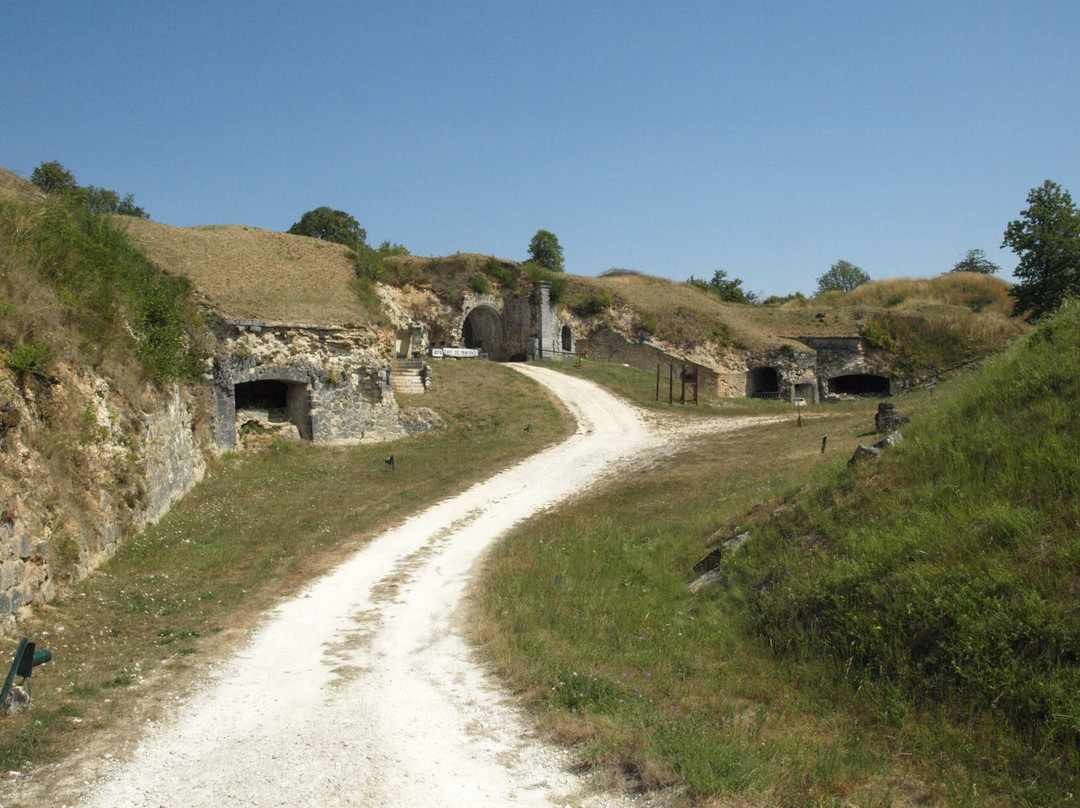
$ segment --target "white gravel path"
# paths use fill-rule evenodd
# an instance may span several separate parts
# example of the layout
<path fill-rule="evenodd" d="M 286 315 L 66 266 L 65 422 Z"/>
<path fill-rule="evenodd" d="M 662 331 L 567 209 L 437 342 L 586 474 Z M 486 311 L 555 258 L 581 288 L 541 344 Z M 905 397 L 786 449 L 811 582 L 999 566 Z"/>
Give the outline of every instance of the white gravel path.
<path fill-rule="evenodd" d="M 79 805 L 83 808 L 141 807 L 328 806 L 475 808 L 479 806 L 629 806 L 623 795 L 584 794 L 567 753 L 531 738 L 528 722 L 476 663 L 454 618 L 474 566 L 487 547 L 515 523 L 577 492 L 664 442 L 640 413 L 590 383 L 539 367 L 513 366 L 547 386 L 566 402 L 580 424 L 575 435 L 456 497 L 437 504 L 373 541 L 338 569 L 274 611 L 243 649 L 213 674 L 213 680 L 167 722 L 153 729 L 130 760 L 116 764 L 105 778 L 91 785 Z"/>

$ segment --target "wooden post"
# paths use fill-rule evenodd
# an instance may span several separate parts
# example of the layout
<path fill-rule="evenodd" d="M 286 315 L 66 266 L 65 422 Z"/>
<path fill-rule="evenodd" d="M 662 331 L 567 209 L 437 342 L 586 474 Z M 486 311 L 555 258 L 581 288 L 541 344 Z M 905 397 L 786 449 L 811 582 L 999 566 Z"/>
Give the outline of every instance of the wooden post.
<path fill-rule="evenodd" d="M 660 380 L 660 374 L 661 368 L 659 362 L 657 366 L 656 379 L 656 393 L 655 400 L 659 402 Z"/>
<path fill-rule="evenodd" d="M 673 404 L 673 364 L 669 364 L 669 404 Z"/>
<path fill-rule="evenodd" d="M 680 404 L 685 404 L 686 371 L 685 365 L 683 365 L 681 369 L 680 376 L 681 389 L 680 398 Z"/>

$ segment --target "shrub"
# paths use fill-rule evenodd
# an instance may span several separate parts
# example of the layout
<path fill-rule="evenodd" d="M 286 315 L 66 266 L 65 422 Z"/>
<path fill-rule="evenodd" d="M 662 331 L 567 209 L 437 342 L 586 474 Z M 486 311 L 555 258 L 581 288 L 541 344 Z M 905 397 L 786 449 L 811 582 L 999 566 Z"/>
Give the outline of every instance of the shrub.
<path fill-rule="evenodd" d="M 470 279 L 470 287 L 475 293 L 480 294 L 487 295 L 491 293 L 491 285 L 486 275 L 481 272 L 473 274 Z"/>
<path fill-rule="evenodd" d="M 50 352 L 48 346 L 38 343 L 20 343 L 9 353 L 5 365 L 20 378 L 30 375 L 47 379 L 48 375 L 46 368 Z"/>
<path fill-rule="evenodd" d="M 590 289 L 568 305 L 570 309 L 580 316 L 585 317 L 596 316 L 612 306 L 614 300 L 611 292 L 604 289 Z"/>

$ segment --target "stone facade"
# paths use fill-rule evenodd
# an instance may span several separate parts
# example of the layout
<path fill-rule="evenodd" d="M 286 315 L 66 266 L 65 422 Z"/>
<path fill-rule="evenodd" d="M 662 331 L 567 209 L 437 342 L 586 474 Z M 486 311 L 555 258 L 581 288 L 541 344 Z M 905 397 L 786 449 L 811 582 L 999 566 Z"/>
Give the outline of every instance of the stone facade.
<path fill-rule="evenodd" d="M 485 357 L 498 361 L 529 361 L 535 359 L 571 359 L 575 356 L 576 340 L 572 323 L 561 316 L 550 298 L 550 282 L 534 282 L 532 293 L 528 297 L 484 295 L 472 293 L 465 294 L 460 315 L 455 319 L 450 331 L 450 345 L 478 349 Z"/>
<path fill-rule="evenodd" d="M 368 327 L 340 327 L 227 320 L 219 329 L 219 350 L 212 369 L 215 414 L 214 443 L 220 449 L 236 448 L 240 430 L 270 431 L 319 443 L 352 443 L 388 440 L 407 435 L 418 421 L 412 414 L 404 419 L 394 397 L 391 380 L 390 347 L 379 343 L 379 333 Z M 419 418 L 423 424 L 432 419 Z"/>

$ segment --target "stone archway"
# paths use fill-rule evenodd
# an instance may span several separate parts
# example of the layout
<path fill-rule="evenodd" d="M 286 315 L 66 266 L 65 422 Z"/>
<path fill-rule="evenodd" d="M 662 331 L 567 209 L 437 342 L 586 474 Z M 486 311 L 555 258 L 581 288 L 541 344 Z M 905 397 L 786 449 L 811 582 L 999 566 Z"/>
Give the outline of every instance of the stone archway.
<path fill-rule="evenodd" d="M 569 353 L 573 351 L 573 334 L 569 325 L 563 325 L 561 331 L 561 350 L 564 352 Z"/>
<path fill-rule="evenodd" d="M 478 350 L 492 359 L 498 361 L 504 361 L 504 339 L 501 318 L 499 314 L 495 309 L 485 305 L 481 305 L 472 309 L 465 318 L 462 327 L 462 342 L 464 347 Z"/>

